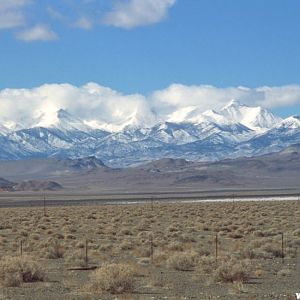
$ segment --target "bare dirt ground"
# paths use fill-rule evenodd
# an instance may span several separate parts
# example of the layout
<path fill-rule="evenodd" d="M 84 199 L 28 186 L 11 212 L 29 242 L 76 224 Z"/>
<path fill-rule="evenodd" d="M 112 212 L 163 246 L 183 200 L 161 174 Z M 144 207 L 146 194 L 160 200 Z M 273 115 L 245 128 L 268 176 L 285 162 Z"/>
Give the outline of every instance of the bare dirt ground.
<path fill-rule="evenodd" d="M 43 207 L 0 208 L 0 282 L 1 286 L 0 299 L 296 299 L 295 293 L 300 291 L 300 201 L 268 201 L 263 202 L 191 203 L 154 203 L 126 205 L 71 206 L 47 207 L 45 212 Z"/>

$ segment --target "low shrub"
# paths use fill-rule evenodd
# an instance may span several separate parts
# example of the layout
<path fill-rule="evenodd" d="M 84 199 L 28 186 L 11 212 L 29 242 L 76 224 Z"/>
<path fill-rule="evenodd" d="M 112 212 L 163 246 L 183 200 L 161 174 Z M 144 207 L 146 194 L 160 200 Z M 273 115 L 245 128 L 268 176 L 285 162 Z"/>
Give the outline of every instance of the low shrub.
<path fill-rule="evenodd" d="M 105 264 L 99 269 L 94 272 L 91 277 L 91 282 L 92 280 L 91 286 L 92 290 L 97 291 L 106 291 L 112 294 L 119 294 L 127 292 L 133 292 L 135 282 L 134 278 L 135 272 L 133 268 L 129 265 L 121 263 L 113 263 L 111 264 Z"/>
<path fill-rule="evenodd" d="M 40 265 L 29 257 L 16 257 L 6 256 L 1 259 L 0 264 L 0 282 L 2 286 L 7 287 L 15 287 L 19 286 L 23 282 L 27 282 L 44 281 L 44 273 L 42 270 Z"/>
<path fill-rule="evenodd" d="M 198 254 L 196 252 L 190 251 L 188 252 L 176 253 L 169 257 L 168 261 L 167 259 L 167 264 L 172 268 L 176 270 L 185 271 L 189 270 L 194 267 L 197 263 Z"/>
<path fill-rule="evenodd" d="M 230 283 L 237 282 L 245 282 L 249 280 L 250 274 L 248 264 L 244 261 L 238 261 L 235 259 L 231 259 L 221 262 L 221 263 L 213 273 L 213 277 L 216 282 Z"/>
<path fill-rule="evenodd" d="M 53 240 L 55 241 L 52 241 L 50 246 L 47 251 L 46 256 L 46 257 L 50 259 L 54 259 L 63 258 L 64 256 L 64 248 L 57 240 Z"/>
<path fill-rule="evenodd" d="M 215 257 L 209 256 L 201 256 L 199 259 L 197 267 L 198 272 L 207 274 L 212 273 L 213 270 L 216 262 Z"/>

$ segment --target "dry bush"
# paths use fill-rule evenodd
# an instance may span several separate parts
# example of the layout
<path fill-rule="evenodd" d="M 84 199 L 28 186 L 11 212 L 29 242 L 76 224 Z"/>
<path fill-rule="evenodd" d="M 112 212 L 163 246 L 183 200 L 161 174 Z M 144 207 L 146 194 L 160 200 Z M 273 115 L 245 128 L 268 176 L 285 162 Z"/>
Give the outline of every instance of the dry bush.
<path fill-rule="evenodd" d="M 53 240 L 55 241 L 52 241 L 50 246 L 47 250 L 46 257 L 50 259 L 54 259 L 63 258 L 64 256 L 64 248 L 57 240 Z"/>
<path fill-rule="evenodd" d="M 141 247 L 137 247 L 134 251 L 133 254 L 137 257 L 142 257 L 147 258 L 151 256 L 151 251 L 150 247 L 143 246 L 139 246 Z"/>
<path fill-rule="evenodd" d="M 132 241 L 128 240 L 124 240 L 124 242 L 123 240 L 119 246 L 120 250 L 132 250 L 134 247 L 134 243 Z"/>
<path fill-rule="evenodd" d="M 228 237 L 235 239 L 240 239 L 244 237 L 244 233 L 239 230 L 235 230 L 237 231 L 230 232 L 228 235 Z"/>
<path fill-rule="evenodd" d="M 165 264 L 166 260 L 167 262 L 168 257 L 168 253 L 165 252 L 161 250 L 157 250 L 155 251 L 154 252 L 153 257 L 153 261 L 155 265 L 159 266 Z"/>
<path fill-rule="evenodd" d="M 176 241 L 175 242 L 171 242 L 168 246 L 168 249 L 172 251 L 183 251 L 184 249 L 184 244 L 180 242 Z"/>
<path fill-rule="evenodd" d="M 293 233 L 294 236 L 300 237 L 300 229 L 296 229 Z"/>
<path fill-rule="evenodd" d="M 168 261 L 167 259 L 167 264 L 172 268 L 176 270 L 185 271 L 189 270 L 194 267 L 195 267 L 197 263 L 198 255 L 196 252 L 192 251 L 187 251 L 189 252 L 176 253 L 169 257 Z"/>
<path fill-rule="evenodd" d="M 291 270 L 289 269 L 283 269 L 279 271 L 278 270 L 277 275 L 283 277 L 290 276 L 291 274 Z"/>
<path fill-rule="evenodd" d="M 29 257 L 14 257 L 8 256 L 2 258 L 0 262 L 0 282 L 2 286 L 9 287 L 15 287 L 19 286 L 23 282 L 27 282 L 44 281 L 44 273 L 42 270 L 40 265 Z"/>
<path fill-rule="evenodd" d="M 269 258 L 280 257 L 282 256 L 282 251 L 280 246 L 279 243 L 272 242 L 264 245 L 261 249 L 267 254 L 268 254 Z"/>
<path fill-rule="evenodd" d="M 215 257 L 209 256 L 201 256 L 198 261 L 197 270 L 198 272 L 207 274 L 212 273 L 213 269 L 214 269 L 215 263 L 216 262 Z"/>
<path fill-rule="evenodd" d="M 256 269 L 254 273 L 255 277 L 260 278 L 264 276 L 265 272 L 265 271 L 260 268 L 259 268 L 257 269 Z"/>
<path fill-rule="evenodd" d="M 267 254 L 260 249 L 254 249 L 249 246 L 247 246 L 241 251 L 240 256 L 241 258 L 246 259 L 251 259 L 266 258 Z"/>
<path fill-rule="evenodd" d="M 69 264 L 75 267 L 85 267 L 86 265 L 85 255 L 83 251 L 78 250 L 76 251 L 72 251 L 72 252 L 68 257 L 67 255 L 66 262 Z"/>
<path fill-rule="evenodd" d="M 115 263 L 111 264 L 105 264 L 99 269 L 94 272 L 91 276 L 91 289 L 94 291 L 104 291 L 109 292 L 113 294 L 118 294 L 130 292 L 133 292 L 134 288 L 135 280 L 134 278 L 135 274 L 135 270 L 130 265 L 119 263 L 120 264 Z"/>
<path fill-rule="evenodd" d="M 245 282 L 249 280 L 250 276 L 249 267 L 247 262 L 243 261 L 238 261 L 235 259 L 230 259 L 222 262 L 220 264 L 215 271 L 214 270 L 213 277 L 214 281 L 219 282 L 227 283 L 232 282 L 230 283 L 237 282 Z"/>
<path fill-rule="evenodd" d="M 192 242 L 196 242 L 195 237 L 190 234 L 184 234 L 186 233 L 182 234 L 183 235 L 179 236 L 179 240 L 184 243 Z"/>

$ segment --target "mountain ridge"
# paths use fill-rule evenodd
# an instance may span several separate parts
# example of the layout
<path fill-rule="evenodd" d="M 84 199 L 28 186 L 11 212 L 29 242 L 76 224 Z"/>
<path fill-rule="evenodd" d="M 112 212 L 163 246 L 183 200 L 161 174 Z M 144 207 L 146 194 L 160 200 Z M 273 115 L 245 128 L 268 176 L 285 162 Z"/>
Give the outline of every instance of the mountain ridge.
<path fill-rule="evenodd" d="M 121 167 L 131 166 L 166 157 L 202 161 L 215 161 L 228 158 L 259 155 L 279 151 L 292 144 L 300 143 L 300 119 L 296 115 L 283 119 L 261 107 L 251 107 L 240 103 L 236 100 L 232 100 L 219 110 L 210 110 L 202 112 L 199 107 L 188 107 L 171 114 L 164 120 L 158 120 L 154 123 L 151 115 L 148 123 L 141 116 L 137 117 L 134 111 L 129 118 L 130 122 L 120 126 L 119 130 L 110 132 L 98 126 L 90 126 L 88 121 L 73 116 L 65 110 L 61 109 L 47 117 L 41 116 L 31 122 L 32 127 L 19 129 L 21 125 L 17 125 L 17 130 L 7 128 L 4 124 L 0 124 L 0 160 L 6 160 L 55 157 L 60 158 L 78 158 L 92 156 L 99 158 L 108 166 Z"/>
<path fill-rule="evenodd" d="M 40 159 L 9 161 L 0 161 L 0 176 L 4 185 L 3 190 L 13 191 L 22 190 L 54 189 L 59 190 L 59 186 L 52 183 L 59 183 L 66 193 L 89 193 L 94 194 L 116 192 L 129 193 L 133 191 L 177 191 L 231 189 L 295 189 L 299 189 L 300 173 L 300 144 L 295 144 L 279 152 L 250 158 L 227 159 L 214 162 L 195 162 L 182 159 L 164 158 L 144 164 L 140 166 L 123 168 L 110 168 L 94 157 L 90 157 L 79 159 Z M 19 185 L 12 182 L 19 182 Z"/>

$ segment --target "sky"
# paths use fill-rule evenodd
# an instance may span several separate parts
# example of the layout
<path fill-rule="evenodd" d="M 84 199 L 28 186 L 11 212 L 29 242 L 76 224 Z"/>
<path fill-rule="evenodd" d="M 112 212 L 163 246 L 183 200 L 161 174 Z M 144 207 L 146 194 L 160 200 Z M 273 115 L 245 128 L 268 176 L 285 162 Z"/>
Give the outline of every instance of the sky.
<path fill-rule="evenodd" d="M 0 108 L 4 115 L 14 114 L 16 110 L 23 115 L 31 98 L 38 98 L 34 102 L 37 109 L 48 110 L 50 101 L 69 102 L 83 101 L 86 106 L 90 105 L 89 95 L 83 96 L 90 82 L 94 82 L 101 89 L 109 88 L 109 97 L 100 93 L 102 98 L 112 99 L 108 106 L 110 115 L 128 103 L 130 108 L 135 109 L 137 104 L 128 100 L 136 97 L 149 102 L 161 102 L 161 110 L 168 103 L 181 108 L 187 105 L 198 105 L 206 109 L 220 107 L 233 96 L 250 105 L 261 105 L 284 117 L 300 113 L 300 0 L 294 0 L 50 0 L 0 0 Z M 39 108 L 39 98 L 42 104 L 45 91 L 49 99 L 47 107 Z M 69 93 L 70 86 L 75 92 L 71 101 Z M 18 94 L 18 109 L 14 106 Z M 56 99 L 50 95 L 61 95 Z M 122 114 L 128 114 L 127 110 L 123 110 Z"/>

